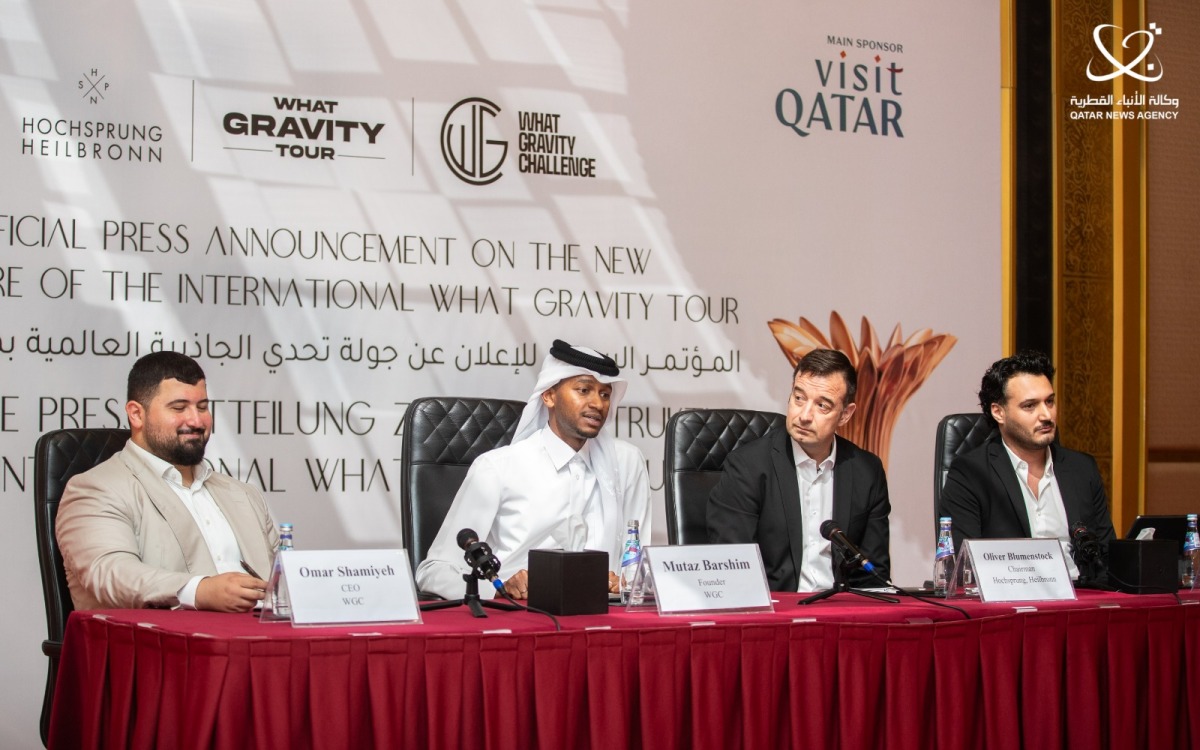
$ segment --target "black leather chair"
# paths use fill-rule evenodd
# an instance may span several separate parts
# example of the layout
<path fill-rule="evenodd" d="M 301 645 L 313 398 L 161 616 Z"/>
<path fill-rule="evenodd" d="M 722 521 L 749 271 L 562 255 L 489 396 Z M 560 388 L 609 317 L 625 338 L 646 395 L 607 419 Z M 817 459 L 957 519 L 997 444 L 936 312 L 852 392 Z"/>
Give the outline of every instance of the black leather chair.
<path fill-rule="evenodd" d="M 664 481 L 669 544 L 702 544 L 708 542 L 706 516 L 706 509 L 709 493 L 719 480 L 724 462 L 729 453 L 741 445 L 763 436 L 771 429 L 785 429 L 785 416 L 779 413 L 734 409 L 696 409 L 674 413 L 668 421 L 665 436 Z"/>
<path fill-rule="evenodd" d="M 66 621 L 73 608 L 67 585 L 63 561 L 55 534 L 55 525 L 59 502 L 68 480 L 76 474 L 89 470 L 122 449 L 130 434 L 128 430 L 114 429 L 63 429 L 44 434 L 36 441 L 34 496 L 36 520 L 35 526 L 47 621 L 48 638 L 42 644 L 43 653 L 49 657 L 48 673 L 40 722 L 40 728 L 43 745 L 47 742 L 50 713 Z"/>
<path fill-rule="evenodd" d="M 988 418 L 981 412 L 950 414 L 941 419 L 937 428 L 935 442 L 935 450 L 933 520 L 936 540 L 941 494 L 951 464 L 957 456 L 970 451 L 986 442 L 997 430 Z"/>
<path fill-rule="evenodd" d="M 426 555 L 472 462 L 485 451 L 510 443 L 526 402 L 494 399 L 448 397 L 426 397 L 417 399 L 409 405 L 404 418 L 402 449 L 401 507 L 403 540 L 414 572 Z"/>

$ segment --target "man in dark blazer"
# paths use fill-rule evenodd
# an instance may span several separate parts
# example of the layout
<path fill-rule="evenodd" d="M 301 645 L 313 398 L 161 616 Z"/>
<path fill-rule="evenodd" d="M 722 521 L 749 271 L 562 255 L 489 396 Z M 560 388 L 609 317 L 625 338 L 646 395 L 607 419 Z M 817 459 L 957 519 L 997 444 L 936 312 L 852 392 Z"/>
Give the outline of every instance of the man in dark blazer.
<path fill-rule="evenodd" d="M 1098 539 L 1103 555 L 1115 535 L 1103 483 L 1093 456 L 1064 448 L 1056 443 L 1056 403 L 1052 381 L 1055 370 L 1046 354 L 1027 351 L 995 362 L 983 376 L 979 397 L 982 412 L 998 427 L 998 434 L 979 447 L 955 459 L 947 475 L 938 514 L 951 517 L 956 549 L 965 538 L 1057 537 L 1066 542 L 1080 522 Z"/>
<path fill-rule="evenodd" d="M 786 431 L 773 431 L 731 453 L 724 464 L 722 477 L 710 495 L 707 510 L 708 535 L 711 543 L 758 543 L 772 591 L 811 591 L 831 588 L 840 577 L 839 559 L 819 532 L 822 522 L 831 519 L 887 579 L 889 566 L 889 499 L 885 474 L 879 458 L 834 433 L 853 415 L 857 376 L 852 364 L 843 352 L 821 349 L 807 353 L 796 366 L 786 414 Z M 882 586 L 881 581 L 858 567 L 846 581 L 850 586 Z"/>

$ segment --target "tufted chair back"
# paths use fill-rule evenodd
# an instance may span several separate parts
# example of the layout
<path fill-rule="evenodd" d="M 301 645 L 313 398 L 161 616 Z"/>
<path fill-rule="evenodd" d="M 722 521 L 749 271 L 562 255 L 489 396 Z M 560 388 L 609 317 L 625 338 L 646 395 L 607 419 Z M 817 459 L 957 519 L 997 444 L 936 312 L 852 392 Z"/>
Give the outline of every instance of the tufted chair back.
<path fill-rule="evenodd" d="M 122 449 L 130 434 L 126 429 L 64 429 L 43 434 L 35 444 L 35 477 L 34 481 L 35 529 L 46 612 L 48 637 L 42 644 L 43 653 L 49 657 L 48 673 L 41 717 L 41 729 L 43 744 L 47 741 L 48 726 L 60 653 L 67 619 L 73 608 L 66 580 L 64 565 L 55 534 L 55 523 L 60 500 L 69 479 L 98 465 Z"/>
<path fill-rule="evenodd" d="M 935 461 L 933 489 L 933 518 L 935 539 L 937 538 L 939 509 L 942 490 L 950 467 L 956 457 L 970 451 L 986 442 L 997 430 L 982 412 L 951 414 L 941 419 L 937 428 L 935 440 Z"/>
<path fill-rule="evenodd" d="M 709 493 L 719 480 L 724 462 L 729 453 L 743 444 L 763 436 L 771 429 L 784 429 L 785 417 L 780 413 L 733 409 L 694 409 L 675 413 L 669 418 L 666 430 L 664 456 L 664 480 L 669 542 L 673 544 L 707 544 L 706 509 Z"/>
<path fill-rule="evenodd" d="M 526 402 L 495 399 L 448 397 L 423 397 L 412 402 L 405 413 L 402 442 L 401 510 L 403 539 L 414 572 L 427 553 L 472 462 L 482 453 L 510 443 Z"/>

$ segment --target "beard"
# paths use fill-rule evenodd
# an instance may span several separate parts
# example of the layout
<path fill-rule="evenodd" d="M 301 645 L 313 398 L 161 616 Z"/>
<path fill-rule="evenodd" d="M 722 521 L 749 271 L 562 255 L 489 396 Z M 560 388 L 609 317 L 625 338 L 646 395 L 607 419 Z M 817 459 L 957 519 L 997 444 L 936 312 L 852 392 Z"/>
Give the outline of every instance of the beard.
<path fill-rule="evenodd" d="M 1010 441 L 1030 451 L 1042 449 L 1052 444 L 1057 430 L 1057 425 L 1053 422 L 1039 424 L 1033 428 L 1028 430 L 1019 429 L 1010 431 Z M 1041 432 L 1037 430 L 1049 425 L 1052 429 L 1048 432 Z"/>
<path fill-rule="evenodd" d="M 151 453 L 175 465 L 182 466 L 193 466 L 200 463 L 204 456 L 209 437 L 202 431 L 189 431 L 178 433 L 165 433 L 146 431 L 146 441 Z M 185 436 L 200 435 L 200 440 L 184 440 Z"/>

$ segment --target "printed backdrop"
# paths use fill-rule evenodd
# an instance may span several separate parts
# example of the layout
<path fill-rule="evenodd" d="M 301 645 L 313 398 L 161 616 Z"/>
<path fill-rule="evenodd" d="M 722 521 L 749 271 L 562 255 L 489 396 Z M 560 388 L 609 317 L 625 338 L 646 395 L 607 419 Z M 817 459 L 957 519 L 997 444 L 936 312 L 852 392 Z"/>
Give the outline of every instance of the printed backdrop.
<path fill-rule="evenodd" d="M 783 410 L 794 354 L 823 341 L 850 348 L 871 377 L 872 416 L 852 433 L 888 458 L 896 581 L 909 585 L 927 578 L 932 559 L 931 472 L 933 431 L 942 414 L 972 409 L 979 374 L 999 353 L 999 35 L 996 8 L 986 3 L 704 4 L 667 0 L 443 1 L 189 0 L 168 3 L 19 1 L 0 4 L 0 373 L 0 480 L 11 607 L 0 623 L 6 669 L 0 745 L 34 747 L 45 662 L 38 649 L 44 630 L 31 507 L 34 440 L 52 428 L 123 425 L 124 377 L 137 356 L 161 349 L 183 350 L 205 366 L 216 419 L 209 455 L 219 469 L 263 487 L 276 518 L 293 522 L 302 549 L 399 545 L 400 424 L 408 401 L 427 394 L 526 398 L 553 338 L 610 352 L 632 378 L 627 400 L 611 418 L 617 433 L 643 449 L 655 490 L 655 542 L 666 542 L 661 493 L 663 424 L 679 408 L 713 406 Z M 927 33 L 934 11 L 946 33 Z"/>

